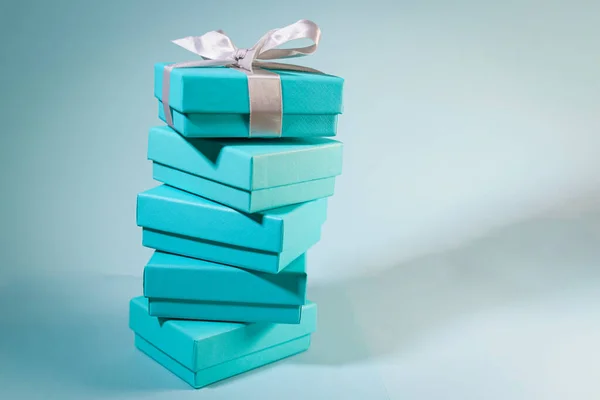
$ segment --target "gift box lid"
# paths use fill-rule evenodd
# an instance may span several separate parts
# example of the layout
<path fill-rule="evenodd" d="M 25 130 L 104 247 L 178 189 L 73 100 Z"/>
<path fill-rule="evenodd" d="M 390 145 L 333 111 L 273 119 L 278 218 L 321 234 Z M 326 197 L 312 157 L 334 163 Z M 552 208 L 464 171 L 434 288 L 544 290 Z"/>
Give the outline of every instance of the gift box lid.
<path fill-rule="evenodd" d="M 149 132 L 148 147 L 148 159 L 186 172 L 244 190 L 250 191 L 304 182 L 339 175 L 342 171 L 342 142 L 324 138 L 307 138 L 263 139 L 259 141 L 244 140 L 186 139 L 167 126 L 153 127 Z"/>
<path fill-rule="evenodd" d="M 170 86 L 169 103 L 170 107 L 184 113 L 219 113 L 248 114 L 250 109 L 247 77 L 245 73 L 226 67 L 200 67 L 198 68 L 174 68 L 170 74 Z M 280 75 L 282 92 L 283 114 L 340 114 L 342 110 L 342 101 L 343 79 L 332 75 L 291 71 L 272 70 Z M 155 82 L 154 89 L 155 97 L 162 101 L 162 84 L 164 67 L 171 63 L 156 63 L 155 68 Z"/>
<path fill-rule="evenodd" d="M 152 162 L 153 179 L 167 185 L 208 199 L 248 214 L 252 214 L 286 206 L 329 197 L 334 194 L 336 177 L 330 177 L 252 191 L 248 191 L 180 170 L 157 162 Z"/>
<path fill-rule="evenodd" d="M 313 333 L 316 329 L 317 317 L 317 308 L 315 304 L 310 302 L 303 306 L 301 324 L 247 323 L 239 323 L 181 320 L 167 320 L 157 317 L 153 317 L 148 314 L 148 300 L 143 297 L 135 297 L 130 302 L 130 311 L 129 326 L 134 332 L 189 369 L 195 371 L 215 365 Z"/>
<path fill-rule="evenodd" d="M 326 217 L 327 200 L 325 198 L 290 206 L 283 207 L 253 214 L 246 214 L 207 199 L 164 185 L 160 185 L 137 195 L 137 225 L 146 228 L 213 242 L 276 253 L 295 248 L 298 243 L 303 243 L 305 236 L 321 229 L 321 225 Z"/>
<path fill-rule="evenodd" d="M 153 298 L 198 301 L 279 305 L 301 305 L 305 304 L 306 284 L 306 275 L 305 271 L 306 261 L 305 255 L 300 256 L 278 274 L 273 274 L 254 272 L 226 265 L 155 251 L 144 270 L 144 296 Z"/>

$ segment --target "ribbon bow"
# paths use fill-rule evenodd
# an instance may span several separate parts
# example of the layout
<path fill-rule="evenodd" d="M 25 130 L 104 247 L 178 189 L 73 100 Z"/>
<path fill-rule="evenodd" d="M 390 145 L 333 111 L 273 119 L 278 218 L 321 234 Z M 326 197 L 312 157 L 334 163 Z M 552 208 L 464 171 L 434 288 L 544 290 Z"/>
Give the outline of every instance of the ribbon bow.
<path fill-rule="evenodd" d="M 209 32 L 201 36 L 192 36 L 174 40 L 174 43 L 204 58 L 206 61 L 194 66 L 232 66 L 252 72 L 254 66 L 265 66 L 259 60 L 270 60 L 300 57 L 313 54 L 317 49 L 321 34 L 320 28 L 313 22 L 308 20 L 301 20 L 295 23 L 279 29 L 274 29 L 268 32 L 253 46 L 247 49 L 238 49 L 227 35 L 221 30 Z M 276 49 L 281 45 L 297 39 L 310 39 L 314 44 L 305 47 L 285 49 Z"/>
<path fill-rule="evenodd" d="M 173 127 L 172 116 L 168 101 L 170 72 L 175 68 L 206 67 L 226 66 L 240 71 L 248 76 L 250 103 L 250 136 L 272 137 L 281 135 L 282 108 L 281 85 L 279 75 L 267 69 L 275 69 L 317 73 L 321 72 L 311 68 L 290 64 L 267 62 L 269 60 L 293 58 L 311 55 L 317 50 L 321 34 L 320 28 L 314 22 L 307 20 L 300 20 L 295 23 L 282 28 L 270 30 L 253 46 L 247 49 L 238 49 L 223 31 L 211 31 L 201 36 L 191 36 L 175 40 L 172 42 L 200 56 L 202 60 L 178 63 L 165 66 L 163 77 L 163 103 L 167 124 Z M 298 39 L 310 39 L 314 44 L 304 47 L 282 49 L 276 48 L 286 43 Z"/>

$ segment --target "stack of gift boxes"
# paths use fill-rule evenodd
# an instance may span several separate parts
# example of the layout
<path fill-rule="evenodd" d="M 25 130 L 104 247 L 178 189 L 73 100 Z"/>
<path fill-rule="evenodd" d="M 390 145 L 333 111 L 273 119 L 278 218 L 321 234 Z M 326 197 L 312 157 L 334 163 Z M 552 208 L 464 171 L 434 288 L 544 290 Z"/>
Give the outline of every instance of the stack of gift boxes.
<path fill-rule="evenodd" d="M 337 116 L 341 113 L 343 79 L 331 75 L 291 71 L 274 71 L 281 77 L 282 127 L 278 137 L 255 137 L 250 128 L 248 76 L 232 67 L 173 68 L 170 72 L 168 108 L 172 119 L 167 118 L 162 100 L 165 63 L 155 65 L 155 95 L 159 101 L 159 118 L 170 124 L 150 129 L 148 140 L 148 158 L 153 163 L 153 178 L 162 184 L 137 195 L 137 225 L 142 227 L 143 245 L 155 250 L 143 272 L 143 295 L 130 301 L 130 328 L 134 331 L 136 347 L 192 386 L 198 388 L 307 350 L 316 327 L 317 305 L 307 299 L 306 251 L 320 240 L 322 226 L 326 219 L 327 198 L 334 194 L 334 180 L 342 171 L 342 143 L 326 137 L 336 136 Z"/>

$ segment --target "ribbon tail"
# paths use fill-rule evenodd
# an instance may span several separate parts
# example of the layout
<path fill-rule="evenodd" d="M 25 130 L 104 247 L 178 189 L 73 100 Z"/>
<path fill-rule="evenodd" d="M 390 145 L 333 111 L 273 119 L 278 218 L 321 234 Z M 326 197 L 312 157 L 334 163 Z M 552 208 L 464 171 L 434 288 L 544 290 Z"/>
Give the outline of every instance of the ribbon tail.
<path fill-rule="evenodd" d="M 295 23 L 282 28 L 273 30 L 268 33 L 268 38 L 262 42 L 259 52 L 260 54 L 259 58 L 265 60 L 288 58 L 304 56 L 313 54 L 317 49 L 320 41 L 321 33 L 320 28 L 314 22 L 307 20 L 300 20 Z M 282 49 L 278 47 L 284 44 L 299 39 L 308 39 L 314 43 L 309 46 L 297 48 L 292 48 Z"/>
<path fill-rule="evenodd" d="M 173 124 L 172 115 L 169 103 L 170 89 L 170 74 L 173 68 L 172 66 L 168 65 L 163 68 L 162 91 L 162 100 L 163 110 L 166 122 L 169 127 L 174 128 Z"/>

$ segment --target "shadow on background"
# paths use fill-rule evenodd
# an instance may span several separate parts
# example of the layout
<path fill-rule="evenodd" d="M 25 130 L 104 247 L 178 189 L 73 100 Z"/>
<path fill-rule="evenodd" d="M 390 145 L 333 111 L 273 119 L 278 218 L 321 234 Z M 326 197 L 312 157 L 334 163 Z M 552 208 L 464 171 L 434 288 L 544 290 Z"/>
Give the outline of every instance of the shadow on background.
<path fill-rule="evenodd" d="M 371 357 L 378 358 L 407 351 L 421 339 L 449 325 L 478 314 L 558 297 L 563 293 L 598 287 L 600 280 L 600 208 L 591 211 L 567 214 L 559 217 L 544 216 L 503 228 L 459 248 L 427 256 L 366 276 L 344 280 L 327 285 L 310 287 L 308 297 L 319 304 L 319 327 L 309 351 L 296 358 L 296 362 L 311 364 L 337 365 L 360 362 Z M 374 270 L 378 260 L 373 257 Z"/>
<path fill-rule="evenodd" d="M 139 278 L 121 277 L 110 278 L 83 276 L 60 281 L 57 277 L 49 277 L 18 281 L 0 290 L 0 311 L 3 316 L 0 332 L 0 381 L 5 390 L 12 382 L 29 382 L 39 391 L 46 392 L 50 398 L 55 389 L 80 387 L 86 392 L 150 392 L 188 388 L 185 384 L 137 351 L 133 343 L 133 334 L 128 327 L 128 303 L 130 298 L 139 294 L 141 283 Z"/>
<path fill-rule="evenodd" d="M 533 302 L 600 283 L 600 211 L 558 217 L 543 217 L 504 228 L 460 248 L 431 255 L 362 277 L 309 288 L 309 298 L 319 304 L 319 327 L 309 351 L 292 358 L 287 362 L 336 366 L 382 358 L 408 351 L 420 339 L 462 319 L 504 307 Z M 0 384 L 9 389 L 11 381 L 33 382 L 51 392 L 54 386 L 77 386 L 100 393 L 133 392 L 143 393 L 166 390 L 189 389 L 187 385 L 136 350 L 133 345 L 133 335 L 128 326 L 128 300 L 139 293 L 142 284 L 140 278 L 72 276 L 62 282 L 59 277 L 38 277 L 0 286 Z"/>

